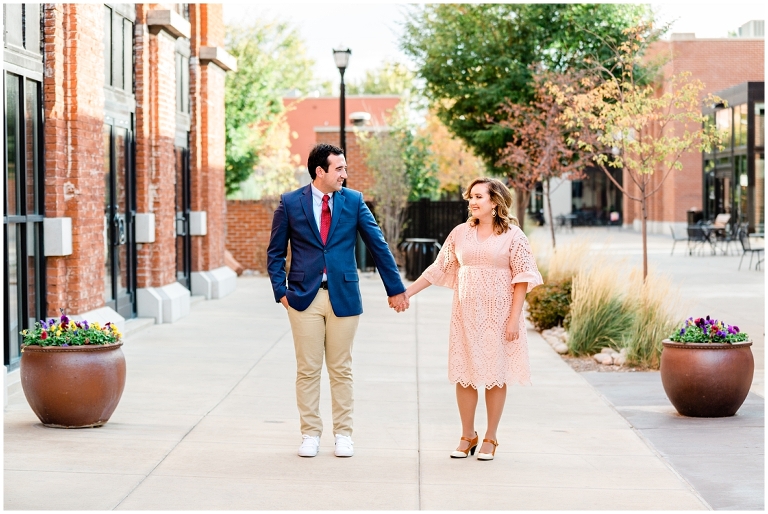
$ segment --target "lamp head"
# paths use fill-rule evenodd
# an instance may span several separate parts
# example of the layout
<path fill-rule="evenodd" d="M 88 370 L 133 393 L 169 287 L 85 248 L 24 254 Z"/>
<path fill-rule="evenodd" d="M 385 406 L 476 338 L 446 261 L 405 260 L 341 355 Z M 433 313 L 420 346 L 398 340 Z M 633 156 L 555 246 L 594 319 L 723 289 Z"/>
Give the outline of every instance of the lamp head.
<path fill-rule="evenodd" d="M 341 44 L 338 48 L 333 50 L 333 53 L 336 66 L 341 70 L 346 68 L 348 65 L 351 53 L 351 50 L 348 48 L 343 48 Z"/>

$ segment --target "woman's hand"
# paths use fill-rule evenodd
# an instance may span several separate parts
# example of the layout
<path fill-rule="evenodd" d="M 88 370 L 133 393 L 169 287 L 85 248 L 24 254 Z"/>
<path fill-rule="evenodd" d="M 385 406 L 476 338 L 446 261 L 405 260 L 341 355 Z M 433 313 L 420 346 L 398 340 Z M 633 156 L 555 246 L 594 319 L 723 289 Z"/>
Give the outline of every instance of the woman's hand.
<path fill-rule="evenodd" d="M 519 335 L 519 321 L 511 316 L 507 324 L 505 332 L 505 336 L 507 341 L 514 341 L 518 339 Z"/>

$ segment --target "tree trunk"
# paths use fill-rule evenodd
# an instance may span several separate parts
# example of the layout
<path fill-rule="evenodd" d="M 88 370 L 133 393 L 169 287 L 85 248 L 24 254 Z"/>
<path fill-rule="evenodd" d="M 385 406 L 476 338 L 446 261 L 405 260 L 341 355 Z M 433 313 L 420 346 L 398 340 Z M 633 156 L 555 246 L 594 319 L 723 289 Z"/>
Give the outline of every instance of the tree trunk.
<path fill-rule="evenodd" d="M 556 247 L 556 243 L 552 211 L 551 207 L 550 186 L 550 180 L 551 179 L 547 178 L 544 183 L 546 199 L 547 203 L 547 207 L 549 218 L 548 222 L 549 222 L 553 251 Z"/>
<path fill-rule="evenodd" d="M 519 222 L 521 230 L 524 228 L 525 219 L 525 215 L 529 200 L 530 196 L 530 192 L 522 190 L 520 187 L 515 190 L 515 204 L 516 216 Z"/>
<path fill-rule="evenodd" d="M 641 224 L 642 230 L 642 241 L 643 263 L 643 282 L 645 283 L 647 276 L 648 272 L 647 253 L 647 198 L 644 189 L 641 193 L 642 217 Z"/>

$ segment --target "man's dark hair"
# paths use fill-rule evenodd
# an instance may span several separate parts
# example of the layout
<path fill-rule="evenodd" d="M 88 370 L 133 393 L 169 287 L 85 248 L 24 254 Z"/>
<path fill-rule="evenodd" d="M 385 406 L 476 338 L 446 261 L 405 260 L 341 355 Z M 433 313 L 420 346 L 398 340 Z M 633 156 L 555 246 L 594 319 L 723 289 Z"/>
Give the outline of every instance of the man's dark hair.
<path fill-rule="evenodd" d="M 330 144 L 322 143 L 314 146 L 309 155 L 307 163 L 308 171 L 313 181 L 316 177 L 316 169 L 319 165 L 327 173 L 329 165 L 328 158 L 331 154 L 336 155 L 343 155 L 342 149 Z"/>

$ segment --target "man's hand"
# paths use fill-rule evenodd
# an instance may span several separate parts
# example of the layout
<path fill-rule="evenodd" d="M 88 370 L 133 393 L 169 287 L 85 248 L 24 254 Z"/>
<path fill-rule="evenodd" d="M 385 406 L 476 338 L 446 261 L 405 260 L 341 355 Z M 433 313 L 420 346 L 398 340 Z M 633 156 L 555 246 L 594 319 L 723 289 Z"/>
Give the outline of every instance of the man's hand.
<path fill-rule="evenodd" d="M 284 296 L 280 299 L 280 303 L 288 310 L 289 305 L 286 296 Z"/>
<path fill-rule="evenodd" d="M 409 306 L 409 299 L 405 292 L 394 296 L 388 297 L 388 302 L 390 307 L 394 309 L 397 313 L 404 312 Z"/>

